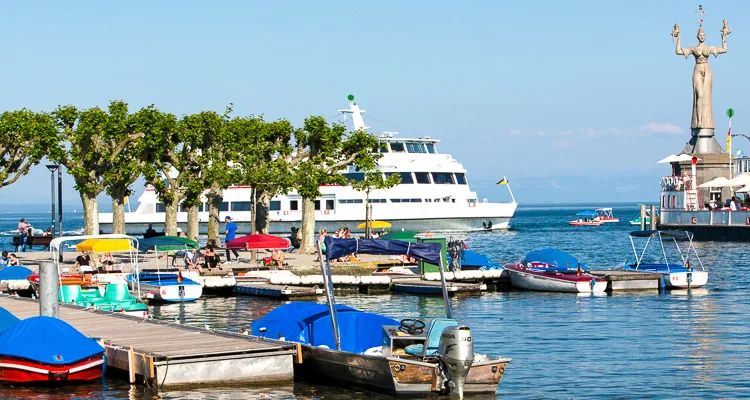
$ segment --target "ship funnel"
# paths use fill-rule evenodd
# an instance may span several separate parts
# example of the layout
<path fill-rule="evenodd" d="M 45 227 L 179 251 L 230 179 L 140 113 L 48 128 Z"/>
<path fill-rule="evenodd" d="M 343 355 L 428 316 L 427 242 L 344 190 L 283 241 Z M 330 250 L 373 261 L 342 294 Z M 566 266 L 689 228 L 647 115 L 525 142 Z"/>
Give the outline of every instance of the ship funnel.
<path fill-rule="evenodd" d="M 444 329 L 441 335 L 439 345 L 439 357 L 447 372 L 451 391 L 455 390 L 461 400 L 463 398 L 463 393 L 465 381 L 469 371 L 473 363 L 474 353 L 471 331 L 469 327 L 465 326 L 453 326 Z"/>

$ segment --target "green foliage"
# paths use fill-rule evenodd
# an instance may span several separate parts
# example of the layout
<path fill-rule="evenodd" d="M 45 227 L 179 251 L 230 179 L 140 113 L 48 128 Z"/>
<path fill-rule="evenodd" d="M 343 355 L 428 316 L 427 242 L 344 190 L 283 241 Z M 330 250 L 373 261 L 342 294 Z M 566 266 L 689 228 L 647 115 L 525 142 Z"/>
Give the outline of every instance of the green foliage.
<path fill-rule="evenodd" d="M 58 134 L 54 118 L 46 113 L 38 113 L 24 109 L 20 110 L 3 112 L 0 116 L 0 188 L 13 183 L 19 178 L 27 173 L 30 167 L 37 164 L 50 150 L 58 141 Z"/>

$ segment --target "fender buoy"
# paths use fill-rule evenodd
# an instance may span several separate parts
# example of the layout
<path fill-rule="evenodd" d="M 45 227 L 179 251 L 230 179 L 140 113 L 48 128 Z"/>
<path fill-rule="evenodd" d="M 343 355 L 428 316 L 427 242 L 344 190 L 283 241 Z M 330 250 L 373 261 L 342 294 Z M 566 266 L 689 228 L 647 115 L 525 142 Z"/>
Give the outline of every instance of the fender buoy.
<path fill-rule="evenodd" d="M 486 223 L 484 222 L 482 223 L 484 228 L 488 230 L 492 229 L 492 223 L 493 222 L 489 221 Z"/>
<path fill-rule="evenodd" d="M 162 295 L 166 295 L 167 293 L 167 291 L 166 290 L 162 290 Z"/>

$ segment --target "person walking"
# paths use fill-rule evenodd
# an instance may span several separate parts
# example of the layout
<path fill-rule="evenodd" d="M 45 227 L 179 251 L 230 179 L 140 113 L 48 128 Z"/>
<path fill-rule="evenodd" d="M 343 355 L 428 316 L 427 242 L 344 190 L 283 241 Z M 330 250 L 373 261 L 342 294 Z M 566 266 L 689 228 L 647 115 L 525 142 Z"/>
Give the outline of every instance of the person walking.
<path fill-rule="evenodd" d="M 17 227 L 19 235 L 19 239 L 18 244 L 16 247 L 16 252 L 24 252 L 26 251 L 28 231 L 30 228 L 30 224 L 23 218 L 21 218 L 19 223 Z"/>
<path fill-rule="evenodd" d="M 232 220 L 231 216 L 226 216 L 225 219 L 226 226 L 225 227 L 225 248 L 227 243 L 236 238 L 236 234 L 238 230 L 237 226 Z M 226 262 L 230 263 L 231 259 L 230 252 L 234 254 L 235 259 L 239 259 L 239 255 L 236 249 L 232 249 L 226 248 Z"/>

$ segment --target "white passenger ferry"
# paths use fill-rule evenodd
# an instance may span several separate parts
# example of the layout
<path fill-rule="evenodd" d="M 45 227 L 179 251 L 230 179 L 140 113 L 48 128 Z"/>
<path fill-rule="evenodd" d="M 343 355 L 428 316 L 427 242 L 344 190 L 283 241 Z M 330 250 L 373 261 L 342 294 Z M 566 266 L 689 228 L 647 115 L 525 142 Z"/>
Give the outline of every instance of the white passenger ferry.
<path fill-rule="evenodd" d="M 485 199 L 481 201 L 470 188 L 465 168 L 450 155 L 438 151 L 439 140 L 427 137 L 415 138 L 397 138 L 390 134 L 384 134 L 379 137 L 382 156 L 377 167 L 384 175 L 401 174 L 401 183 L 393 188 L 371 191 L 372 219 L 387 221 L 393 225 L 391 230 L 429 231 L 462 231 L 507 229 L 518 204 L 506 182 L 511 201 L 507 203 L 490 203 Z M 355 232 L 358 224 L 365 220 L 365 194 L 348 186 L 321 186 L 322 196 L 315 200 L 316 229 L 326 228 L 331 231 L 345 225 Z M 143 233 L 151 223 L 157 231 L 162 229 L 165 219 L 165 205 L 159 202 L 153 188 L 148 186 L 138 200 L 140 204 L 135 210 L 125 215 L 127 233 Z M 295 192 L 273 198 L 270 204 L 270 233 L 288 233 L 292 226 L 300 226 L 302 214 L 302 198 Z M 224 191 L 220 214 L 221 222 L 227 214 L 239 225 L 240 233 L 249 233 L 251 198 L 251 188 L 246 186 L 232 186 Z M 355 130 L 366 128 L 359 105 L 350 101 L 350 109 L 338 110 L 350 118 Z M 208 220 L 208 207 L 205 201 L 200 207 L 200 231 L 205 234 Z M 111 232 L 112 214 L 101 212 L 99 216 L 101 230 Z M 343 173 L 349 180 L 361 180 L 364 174 L 351 168 Z M 177 216 L 178 223 L 185 231 L 188 214 L 180 209 Z"/>

